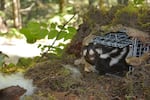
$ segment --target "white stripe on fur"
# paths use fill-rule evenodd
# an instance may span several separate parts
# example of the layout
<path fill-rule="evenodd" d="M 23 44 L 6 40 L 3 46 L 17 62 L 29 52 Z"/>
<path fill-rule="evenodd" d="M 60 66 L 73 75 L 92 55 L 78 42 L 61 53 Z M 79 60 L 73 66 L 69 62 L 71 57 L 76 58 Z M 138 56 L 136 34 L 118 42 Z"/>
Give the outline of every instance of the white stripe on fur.
<path fill-rule="evenodd" d="M 95 50 L 98 54 L 102 54 L 102 49 L 95 49 Z"/>
<path fill-rule="evenodd" d="M 117 49 L 115 49 L 110 52 L 103 54 L 100 55 L 100 58 L 105 59 L 111 56 L 109 55 L 115 53 L 119 50 Z"/>
<path fill-rule="evenodd" d="M 83 56 L 86 56 L 87 52 L 87 49 L 83 50 Z"/>
<path fill-rule="evenodd" d="M 123 50 L 120 55 L 114 58 L 112 57 L 110 62 L 109 65 L 112 66 L 117 63 L 119 62 L 119 61 L 124 55 L 127 51 L 127 47 L 126 47 L 124 48 L 123 49 Z"/>

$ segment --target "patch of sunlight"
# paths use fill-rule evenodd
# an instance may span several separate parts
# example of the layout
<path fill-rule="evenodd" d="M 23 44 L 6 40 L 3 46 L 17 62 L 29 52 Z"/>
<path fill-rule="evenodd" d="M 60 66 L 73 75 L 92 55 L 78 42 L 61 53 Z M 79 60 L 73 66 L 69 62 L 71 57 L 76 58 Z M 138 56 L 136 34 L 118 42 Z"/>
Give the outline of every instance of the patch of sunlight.
<path fill-rule="evenodd" d="M 63 20 L 64 22 L 65 20 L 65 22 L 70 20 L 68 19 L 70 19 L 75 15 L 71 14 L 66 14 L 62 16 L 59 16 L 59 15 L 52 17 L 54 18 L 49 19 L 48 22 L 51 23 L 58 23 L 56 24 L 61 25 Z M 77 16 L 71 20 L 71 22 L 75 22 L 78 17 Z"/>
<path fill-rule="evenodd" d="M 1 89 L 14 85 L 15 86 L 20 85 L 18 86 L 22 87 L 28 91 L 24 94 L 26 95 L 30 95 L 33 94 L 34 90 L 35 92 L 36 87 L 34 86 L 33 85 L 33 80 L 24 78 L 24 74 L 22 73 L 17 73 L 8 75 L 0 73 L 0 81 L 1 79 L 0 84 L 0 89 Z"/>
<path fill-rule="evenodd" d="M 61 24 L 61 20 L 60 16 L 56 16 L 48 20 L 49 23 L 54 23 Z"/>
<path fill-rule="evenodd" d="M 25 38 L 19 39 L 15 38 L 11 38 L 10 40 L 10 38 L 0 37 L 0 51 L 4 52 L 3 53 L 8 55 L 10 57 L 5 59 L 6 63 L 7 64 L 12 63 L 16 64 L 17 63 L 19 58 L 21 57 L 25 57 L 26 58 L 31 57 L 40 56 L 40 53 L 42 53 L 40 48 L 38 48 L 39 43 L 40 44 L 45 45 L 51 45 L 53 43 L 54 39 L 45 39 L 47 38 L 39 40 L 36 43 L 32 44 L 27 43 Z M 64 43 L 66 44 L 70 42 L 70 40 L 64 41 L 64 39 L 60 39 L 62 40 L 57 40 L 54 45 L 55 46 L 59 45 L 59 43 Z"/>

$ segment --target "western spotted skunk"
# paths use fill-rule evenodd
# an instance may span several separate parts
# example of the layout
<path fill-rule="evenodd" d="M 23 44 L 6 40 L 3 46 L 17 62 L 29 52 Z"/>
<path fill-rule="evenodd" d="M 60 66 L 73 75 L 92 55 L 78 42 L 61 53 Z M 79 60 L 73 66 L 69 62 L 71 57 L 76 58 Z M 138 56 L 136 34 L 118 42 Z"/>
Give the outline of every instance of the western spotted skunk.
<path fill-rule="evenodd" d="M 123 48 L 119 48 L 106 46 L 99 44 L 88 43 L 90 44 L 88 45 L 83 47 L 83 55 L 86 61 L 92 65 L 94 65 L 96 70 L 99 74 L 104 74 L 108 73 L 113 74 L 123 74 L 124 71 L 128 71 L 130 65 L 127 64 L 125 60 L 126 56 L 127 57 L 129 50 L 129 46 L 127 46 Z"/>

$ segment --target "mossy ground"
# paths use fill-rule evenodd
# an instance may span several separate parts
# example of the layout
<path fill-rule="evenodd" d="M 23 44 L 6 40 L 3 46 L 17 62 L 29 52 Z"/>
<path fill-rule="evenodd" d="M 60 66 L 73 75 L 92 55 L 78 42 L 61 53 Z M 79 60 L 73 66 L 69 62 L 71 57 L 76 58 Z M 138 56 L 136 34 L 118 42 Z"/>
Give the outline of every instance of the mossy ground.
<path fill-rule="evenodd" d="M 36 99 L 37 97 L 39 98 L 43 98 L 42 100 L 134 100 L 138 99 L 149 100 L 150 98 L 150 88 L 149 84 L 150 80 L 149 81 L 150 73 L 150 66 L 135 68 L 135 70 L 131 73 L 127 73 L 127 75 L 123 77 L 116 76 L 110 75 L 105 75 L 101 76 L 96 73 L 90 72 L 92 73 L 88 73 L 83 71 L 83 67 L 82 65 L 78 66 L 73 65 L 72 61 L 69 59 L 71 62 L 69 63 L 67 59 L 65 59 L 66 61 L 60 59 L 56 59 L 54 60 L 48 60 L 41 63 L 37 63 L 36 66 L 28 70 L 25 76 L 29 78 L 33 79 L 34 85 L 38 86 L 37 87 L 37 91 L 31 96 L 32 100 L 40 100 L 42 99 Z M 74 77 L 72 76 L 72 72 L 68 69 L 64 68 L 65 64 L 67 65 L 69 64 L 73 67 L 79 70 L 81 74 L 79 77 Z M 25 97 L 28 98 L 29 100 L 29 97 Z"/>

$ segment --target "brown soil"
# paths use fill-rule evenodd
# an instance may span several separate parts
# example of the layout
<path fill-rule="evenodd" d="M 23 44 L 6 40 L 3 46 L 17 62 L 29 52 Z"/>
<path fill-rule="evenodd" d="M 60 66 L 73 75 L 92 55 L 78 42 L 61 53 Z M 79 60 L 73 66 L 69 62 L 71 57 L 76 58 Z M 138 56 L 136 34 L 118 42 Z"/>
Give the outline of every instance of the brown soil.
<path fill-rule="evenodd" d="M 38 87 L 36 88 L 38 88 L 36 92 L 32 97 L 33 100 L 127 100 L 127 99 L 131 100 L 135 100 L 139 99 L 144 100 L 149 100 L 150 98 L 150 87 L 149 85 L 150 81 L 149 76 L 150 78 L 150 66 L 140 67 L 136 67 L 134 71 L 131 73 L 127 73 L 126 77 L 121 77 L 113 75 L 105 75 L 101 76 L 96 73 L 88 73 L 83 71 L 83 67 L 82 65 L 78 66 L 73 65 L 72 61 L 70 59 L 68 61 L 67 59 L 63 60 L 59 59 L 54 59 L 56 60 L 48 60 L 41 63 L 35 64 L 37 65 L 33 68 L 28 70 L 26 74 L 27 77 L 33 79 L 34 84 Z M 62 66 L 66 66 L 69 64 L 71 68 L 72 67 L 78 69 L 81 75 L 73 75 L 72 71 Z M 37 99 L 37 97 L 39 98 L 43 97 L 46 99 Z"/>

